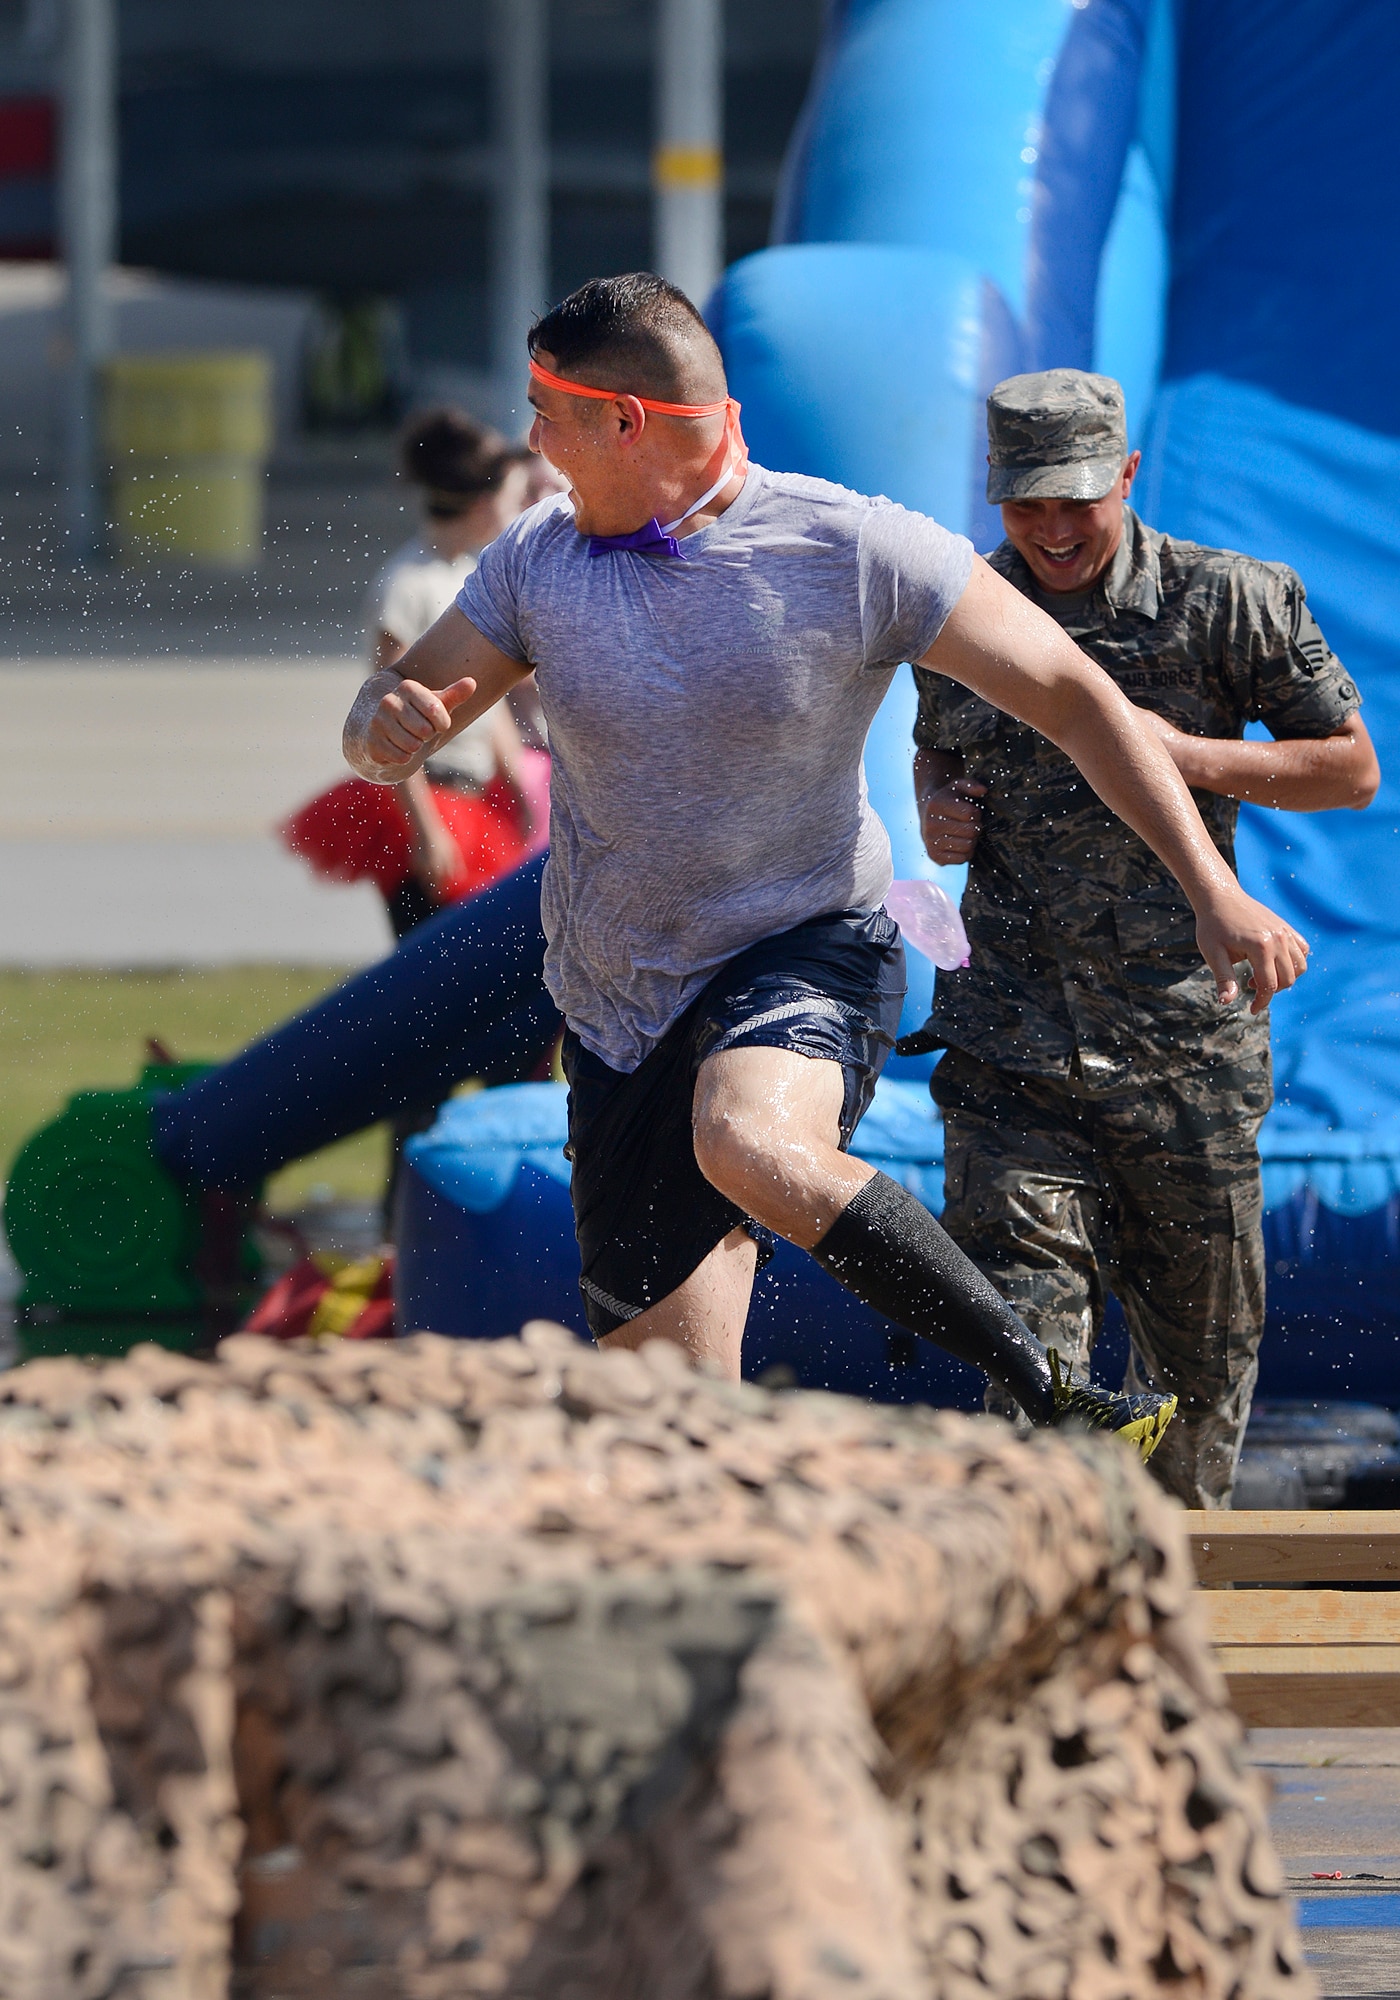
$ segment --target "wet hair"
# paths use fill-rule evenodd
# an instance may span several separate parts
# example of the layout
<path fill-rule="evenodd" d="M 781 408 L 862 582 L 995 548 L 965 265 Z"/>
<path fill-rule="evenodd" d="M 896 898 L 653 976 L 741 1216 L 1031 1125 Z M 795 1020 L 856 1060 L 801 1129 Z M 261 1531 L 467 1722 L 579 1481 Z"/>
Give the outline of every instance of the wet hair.
<path fill-rule="evenodd" d="M 529 354 L 548 353 L 559 371 L 598 386 L 678 402 L 707 402 L 725 395 L 724 369 L 719 350 L 699 311 L 680 289 L 652 272 L 638 272 L 590 280 L 537 320 L 528 337 Z"/>
<path fill-rule="evenodd" d="M 415 413 L 407 422 L 400 437 L 399 464 L 405 478 L 423 490 L 429 514 L 445 519 L 466 512 L 478 499 L 500 487 L 511 459 L 505 440 L 461 409 L 445 406 Z"/>

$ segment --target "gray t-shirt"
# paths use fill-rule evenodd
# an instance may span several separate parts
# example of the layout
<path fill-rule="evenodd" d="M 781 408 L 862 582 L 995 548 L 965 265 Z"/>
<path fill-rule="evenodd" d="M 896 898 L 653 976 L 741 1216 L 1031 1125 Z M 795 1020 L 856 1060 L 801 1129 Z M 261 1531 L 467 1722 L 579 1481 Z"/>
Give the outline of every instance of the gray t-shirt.
<path fill-rule="evenodd" d="M 485 551 L 456 603 L 496 648 L 535 667 L 553 755 L 550 853 L 543 893 L 547 987 L 583 1045 L 621 1072 L 636 1068 L 720 965 L 751 944 L 832 909 L 879 906 L 892 880 L 888 837 L 868 801 L 861 753 L 869 726 L 899 662 L 918 658 L 935 639 L 971 574 L 972 546 L 925 517 L 822 481 L 753 467 L 739 496 L 716 522 L 684 539 L 685 560 L 612 551 L 593 557 L 564 494 L 536 504 Z"/>

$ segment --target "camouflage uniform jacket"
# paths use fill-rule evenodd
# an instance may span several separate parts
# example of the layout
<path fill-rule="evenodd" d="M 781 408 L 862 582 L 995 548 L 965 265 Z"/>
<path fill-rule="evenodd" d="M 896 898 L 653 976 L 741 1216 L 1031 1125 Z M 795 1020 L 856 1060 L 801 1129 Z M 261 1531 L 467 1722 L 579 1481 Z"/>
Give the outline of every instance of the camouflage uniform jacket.
<path fill-rule="evenodd" d="M 933 1012 L 917 1046 L 953 1047 L 1012 1071 L 1043 1076 L 1077 1074 L 1092 1092 L 1215 1059 L 1267 1061 L 1268 1016 L 1250 1017 L 1244 1000 L 1223 1013 L 1195 945 L 1193 913 L 1175 878 L 1138 837 L 1102 804 L 1068 758 L 1041 736 L 942 675 L 916 668 L 920 700 L 914 738 L 919 746 L 963 754 L 967 776 L 986 785 L 981 833 L 962 906 L 973 953 L 967 969 L 937 975 Z M 1147 528 L 1129 508 L 1121 547 L 1080 612 L 1063 618 L 1065 629 L 1135 702 L 1194 735 L 1238 739 L 1247 721 L 1262 721 L 1276 738 L 1316 738 L 1335 732 L 1361 699 L 1316 625 L 1297 575 L 1286 567 L 1181 541 Z M 1209 832 L 1232 868 L 1238 802 L 1199 791 L 1193 795 Z M 1029 596 L 1037 595 L 1031 572 L 1009 542 L 990 556 L 991 566 Z"/>

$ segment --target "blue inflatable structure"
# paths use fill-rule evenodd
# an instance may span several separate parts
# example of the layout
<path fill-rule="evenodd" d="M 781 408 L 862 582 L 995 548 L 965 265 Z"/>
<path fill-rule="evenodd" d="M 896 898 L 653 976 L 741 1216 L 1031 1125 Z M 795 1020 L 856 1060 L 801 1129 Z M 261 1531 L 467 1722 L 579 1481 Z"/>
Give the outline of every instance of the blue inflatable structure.
<path fill-rule="evenodd" d="M 273 1171 L 379 1120 L 434 1107 L 465 1079 L 526 1076 L 547 1053 L 558 1030 L 557 1014 L 542 988 L 545 941 L 539 916 L 543 856 L 410 933 L 395 951 L 193 1084 L 158 1101 L 153 1114 L 155 1157 L 180 1182 L 234 1193 L 253 1187 Z"/>
<path fill-rule="evenodd" d="M 887 493 L 992 547 L 1001 528 L 984 501 L 984 396 L 994 381 L 1018 369 L 1091 366 L 1121 379 L 1144 465 L 1135 500 L 1156 527 L 1295 566 L 1327 635 L 1359 682 L 1385 780 L 1367 814 L 1290 815 L 1243 808 L 1238 847 L 1245 883 L 1298 924 L 1314 945 L 1310 976 L 1273 1008 L 1278 1104 L 1268 1123 L 1272 1342 L 1283 1325 L 1336 1330 L 1331 1391 L 1373 1392 L 1373 1357 L 1347 1345 L 1400 1335 L 1394 1184 L 1400 1174 L 1400 905 L 1392 891 L 1400 730 L 1400 374 L 1391 351 L 1400 295 L 1400 163 L 1390 130 L 1400 73 L 1400 10 L 1385 0 L 947 0 L 833 0 L 825 48 L 787 169 L 776 246 L 731 268 L 709 308 L 757 459 Z M 871 797 L 893 833 L 898 874 L 926 873 L 911 810 L 908 689 L 878 716 L 866 751 Z"/>
<path fill-rule="evenodd" d="M 995 380 L 1022 367 L 1094 366 L 1124 381 L 1133 436 L 1145 453 L 1138 495 L 1144 518 L 1172 532 L 1295 565 L 1326 632 L 1360 684 L 1387 778 L 1370 812 L 1302 817 L 1243 808 L 1239 845 L 1243 877 L 1311 937 L 1314 970 L 1274 1011 L 1281 1126 L 1400 1149 L 1400 908 L 1388 888 L 1398 806 L 1391 746 L 1400 749 L 1400 377 L 1392 347 L 1400 294 L 1400 163 L 1390 130 L 1400 73 L 1400 11 L 1386 0 L 962 0 L 839 0 L 787 174 L 776 246 L 731 268 L 710 307 L 756 458 L 887 493 L 992 546 L 1001 528 L 984 503 L 984 395 Z M 895 834 L 897 873 L 924 872 L 912 814 L 906 699 L 889 701 L 872 731 L 867 756 L 872 798 Z"/>
<path fill-rule="evenodd" d="M 1315 947 L 1308 980 L 1274 1007 L 1279 1102 L 1263 1135 L 1271 1316 L 1261 1386 L 1271 1395 L 1400 1397 L 1400 901 L 1389 887 L 1397 805 L 1393 759 L 1400 746 L 1400 371 L 1391 354 L 1400 298 L 1400 160 L 1390 130 L 1400 74 L 1400 8 L 1385 0 L 924 0 L 831 0 L 826 45 L 785 173 L 776 246 L 731 268 L 709 308 L 756 459 L 887 493 L 992 547 L 1001 527 L 984 500 L 984 397 L 995 380 L 1027 367 L 1089 365 L 1122 379 L 1144 467 L 1136 497 L 1154 526 L 1296 566 L 1327 634 L 1360 683 L 1387 778 L 1370 812 L 1301 817 L 1243 809 L 1238 850 L 1246 882 L 1303 928 Z M 431 1100 L 463 1075 L 487 1073 L 541 1038 L 537 867 L 436 921 L 392 957 L 161 1109 L 157 1150 L 181 1177 L 236 1186 L 374 1117 Z M 399 1221 L 404 1322 L 464 1334 L 504 1333 L 535 1312 L 581 1326 L 562 1154 L 562 1092 L 535 1085 L 451 1103 L 433 1132 L 411 1143 Z M 880 1396 L 970 1403 L 977 1381 L 864 1312 L 796 1252 L 784 1248 L 758 1286 L 748 1366 Z M 857 1147 L 939 1206 L 942 1142 L 921 1081 L 928 1062 L 890 1066 Z M 866 744 L 870 794 L 891 832 L 898 876 L 938 876 L 918 842 L 911 782 L 912 679 L 897 680 Z M 926 1014 L 932 975 L 912 953 L 907 1028 Z"/>
<path fill-rule="evenodd" d="M 565 1157 L 566 1091 L 561 1084 L 526 1083 L 452 1100 L 430 1131 L 408 1140 L 396 1222 L 399 1323 L 465 1337 L 493 1337 L 515 1332 L 524 1317 L 542 1315 L 585 1333 Z M 1326 1151 L 1300 1152 L 1285 1130 L 1264 1134 L 1265 1237 L 1270 1276 L 1270 1332 L 1261 1356 L 1261 1391 L 1269 1397 L 1327 1399 L 1357 1394 L 1363 1370 L 1366 1398 L 1400 1405 L 1400 1360 L 1394 1279 L 1400 1260 L 1400 1160 L 1368 1154 L 1352 1135 L 1336 1135 Z M 982 1376 L 892 1325 L 845 1293 L 804 1253 L 782 1243 L 758 1281 L 745 1339 L 745 1373 L 760 1381 L 777 1370 L 796 1383 L 893 1401 L 980 1408 Z M 943 1190 L 942 1124 L 922 1082 L 885 1077 L 852 1148 L 940 1213 Z M 1102 1380 L 1119 1380 L 1127 1358 L 1126 1328 L 1112 1311 L 1096 1359 Z"/>

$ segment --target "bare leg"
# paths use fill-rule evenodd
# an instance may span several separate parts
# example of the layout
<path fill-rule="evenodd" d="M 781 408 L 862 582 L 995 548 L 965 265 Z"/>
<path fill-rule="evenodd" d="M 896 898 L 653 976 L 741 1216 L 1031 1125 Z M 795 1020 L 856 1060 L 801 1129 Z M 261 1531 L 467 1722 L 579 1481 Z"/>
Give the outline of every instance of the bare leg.
<path fill-rule="evenodd" d="M 1055 1412 L 1047 1352 L 917 1200 L 888 1178 L 838 1149 L 843 1082 L 839 1065 L 782 1050 L 742 1047 L 710 1057 L 697 1076 L 694 1128 L 696 1158 L 705 1176 L 745 1212 L 806 1250 L 863 1303 L 985 1371 L 1006 1388 L 1034 1421 L 1051 1421 Z"/>
<path fill-rule="evenodd" d="M 806 1249 L 817 1243 L 873 1170 L 841 1153 L 838 1144 L 843 1082 L 840 1065 L 770 1048 L 728 1050 L 701 1064 L 694 1097 L 695 1147 L 701 1171 L 745 1212 Z M 739 1379 L 742 1341 L 756 1265 L 756 1246 L 747 1231 L 736 1227 L 673 1294 L 601 1340 L 600 1345 L 635 1349 L 651 1338 L 668 1338 L 730 1379 Z"/>
<path fill-rule="evenodd" d="M 806 1250 L 815 1248 L 875 1169 L 839 1150 L 839 1127 L 844 1087 L 841 1065 L 780 1049 L 753 1047 L 728 1050 L 702 1063 L 695 1092 L 695 1140 L 697 1160 L 706 1177 L 756 1220 Z"/>
<path fill-rule="evenodd" d="M 651 1338 L 666 1338 L 681 1346 L 697 1364 L 706 1363 L 726 1379 L 739 1380 L 742 1337 L 755 1273 L 757 1247 L 750 1233 L 738 1226 L 722 1240 L 683 1284 L 659 1303 L 602 1338 L 600 1347 L 635 1349 Z"/>

